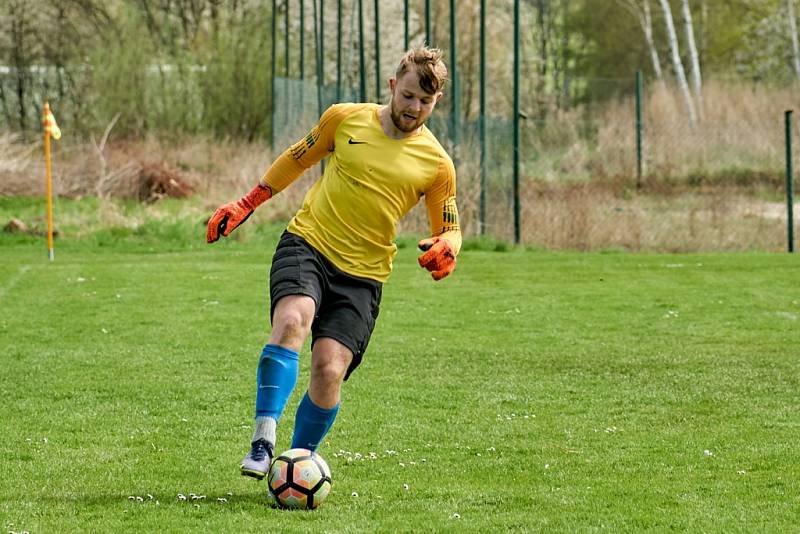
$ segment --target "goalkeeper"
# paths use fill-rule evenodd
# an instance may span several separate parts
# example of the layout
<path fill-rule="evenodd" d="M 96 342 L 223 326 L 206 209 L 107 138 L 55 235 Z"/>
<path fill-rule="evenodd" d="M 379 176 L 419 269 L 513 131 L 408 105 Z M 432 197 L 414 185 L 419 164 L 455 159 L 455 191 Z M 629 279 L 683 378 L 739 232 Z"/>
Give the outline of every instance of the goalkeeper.
<path fill-rule="evenodd" d="M 331 427 L 339 409 L 342 384 L 361 362 L 378 315 L 383 283 L 389 278 L 395 253 L 396 224 L 424 195 L 432 236 L 420 242 L 419 264 L 431 272 L 433 280 L 441 280 L 454 270 L 461 240 L 456 201 L 456 181 L 454 163 L 425 124 L 441 97 L 447 71 L 439 50 L 420 46 L 405 53 L 389 83 L 390 104 L 336 104 L 327 109 L 309 134 L 281 154 L 254 188 L 240 200 L 221 206 L 208 221 L 207 240 L 211 244 L 243 223 L 258 206 L 287 187 L 305 171 L 328 155 L 330 159 L 323 176 L 314 183 L 277 245 L 270 270 L 271 334 L 258 363 L 255 424 L 250 450 L 241 463 L 241 474 L 261 479 L 267 474 L 276 442 L 276 426 L 298 379 L 298 354 L 310 332 L 312 339 L 310 380 L 307 391 L 297 407 L 292 446 L 316 450 Z"/>

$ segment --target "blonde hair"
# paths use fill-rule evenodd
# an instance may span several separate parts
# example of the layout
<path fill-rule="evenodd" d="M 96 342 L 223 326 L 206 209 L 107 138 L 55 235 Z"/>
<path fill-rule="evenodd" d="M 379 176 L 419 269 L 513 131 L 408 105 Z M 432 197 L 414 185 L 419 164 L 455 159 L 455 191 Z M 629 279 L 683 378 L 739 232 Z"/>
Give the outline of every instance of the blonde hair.
<path fill-rule="evenodd" d="M 442 50 L 435 48 L 430 48 L 423 45 L 409 50 L 404 54 L 400 61 L 395 73 L 395 78 L 399 79 L 408 71 L 413 67 L 418 75 L 420 88 L 430 94 L 435 94 L 443 89 L 447 78 L 447 69 L 442 59 Z"/>

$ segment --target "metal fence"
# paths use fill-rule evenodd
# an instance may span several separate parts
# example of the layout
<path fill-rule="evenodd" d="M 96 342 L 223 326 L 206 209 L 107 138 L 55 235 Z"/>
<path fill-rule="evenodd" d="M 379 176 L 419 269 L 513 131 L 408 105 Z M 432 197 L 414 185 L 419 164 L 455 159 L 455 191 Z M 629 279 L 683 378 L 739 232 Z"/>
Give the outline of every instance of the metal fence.
<path fill-rule="evenodd" d="M 665 87 L 645 91 L 642 118 L 637 130 L 635 91 L 610 103 L 586 105 L 569 110 L 551 111 L 547 117 L 525 116 L 521 122 L 519 146 L 520 161 L 519 218 L 515 216 L 514 179 L 514 124 L 509 118 L 489 117 L 485 123 L 485 172 L 482 176 L 479 121 L 462 119 L 456 145 L 446 102 L 438 107 L 429 125 L 457 162 L 460 211 L 466 235 L 514 242 L 518 225 L 521 244 L 550 248 L 686 251 L 786 250 L 789 219 L 786 191 L 787 135 L 794 127 L 784 127 L 781 103 L 775 103 L 773 116 L 764 117 L 761 108 L 752 114 L 725 119 L 730 110 L 727 103 L 718 109 L 709 104 L 704 118 L 693 125 L 681 116 L 679 97 Z M 312 82 L 277 79 L 275 96 L 277 118 L 273 132 L 277 150 L 301 138 L 317 119 L 317 93 Z M 427 230 L 425 210 L 417 209 L 401 225 L 402 230 L 421 233 Z M 335 101 L 333 89 L 326 87 L 323 108 Z M 614 83 L 636 85 L 633 77 Z M 357 89 L 349 94 L 357 102 Z M 496 110 L 507 116 L 510 110 Z"/>
<path fill-rule="evenodd" d="M 792 92 L 745 87 L 709 90 L 704 115 L 693 125 L 683 117 L 679 97 L 668 86 L 645 85 L 641 129 L 637 132 L 635 78 L 624 80 L 581 80 L 588 85 L 608 85 L 602 92 L 613 92 L 621 96 L 600 102 L 589 101 L 566 109 L 524 110 L 520 120 L 518 197 L 514 193 L 514 128 L 511 97 L 485 118 L 485 173 L 481 173 L 480 120 L 466 110 L 459 123 L 459 136 L 453 136 L 450 101 L 441 101 L 429 125 L 458 163 L 459 204 L 466 236 L 514 242 L 518 233 L 521 244 L 551 248 L 683 251 L 722 250 L 786 250 L 789 233 L 797 234 L 797 223 L 790 220 L 791 206 L 787 204 L 787 176 L 790 158 L 798 158 L 797 142 L 792 149 L 786 144 L 790 133 L 797 135 L 797 125 L 784 125 L 784 111 L 792 106 Z M 301 137 L 318 120 L 319 110 L 336 101 L 337 88 L 330 84 L 318 88 L 315 81 L 277 77 L 274 84 L 274 116 L 272 134 L 277 151 Z M 58 73 L 47 68 L 30 72 L 31 101 L 25 103 L 28 125 L 38 125 L 40 112 L 35 100 L 58 85 Z M 15 105 L 12 74 L 0 72 L 0 86 L 5 96 L 1 129 L 20 130 L 9 107 Z M 60 122 L 76 124 L 83 109 L 70 104 L 68 93 L 56 108 Z M 424 210 L 416 210 L 401 224 L 401 231 L 426 232 L 427 228 Z M 338 87 L 339 101 L 360 101 L 359 87 Z M 637 133 L 641 136 L 641 160 L 637 161 Z M 190 75 L 196 79 L 204 74 L 198 70 Z M 515 198 L 519 203 L 519 214 L 515 214 Z"/>

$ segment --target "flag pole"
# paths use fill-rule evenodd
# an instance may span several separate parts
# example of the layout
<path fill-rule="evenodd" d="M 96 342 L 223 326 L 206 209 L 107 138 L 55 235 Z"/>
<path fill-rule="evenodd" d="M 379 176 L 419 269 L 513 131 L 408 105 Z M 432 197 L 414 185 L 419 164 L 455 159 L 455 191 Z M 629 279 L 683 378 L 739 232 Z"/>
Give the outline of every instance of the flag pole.
<path fill-rule="evenodd" d="M 49 103 L 45 101 L 43 114 L 44 128 L 44 133 L 43 133 L 46 174 L 47 215 L 47 239 L 49 259 L 52 263 L 54 260 L 53 225 L 52 186 L 51 163 L 51 155 L 50 144 L 51 130 L 49 126 L 49 120 L 50 114 Z"/>

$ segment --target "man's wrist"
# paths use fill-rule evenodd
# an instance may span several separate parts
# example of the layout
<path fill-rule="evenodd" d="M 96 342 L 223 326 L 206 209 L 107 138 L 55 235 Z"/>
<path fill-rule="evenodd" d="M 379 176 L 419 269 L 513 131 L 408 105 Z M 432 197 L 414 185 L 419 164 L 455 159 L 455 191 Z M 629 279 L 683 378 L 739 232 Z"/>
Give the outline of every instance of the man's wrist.
<path fill-rule="evenodd" d="M 244 204 L 250 209 L 254 210 L 272 197 L 272 191 L 270 187 L 259 182 L 248 194 L 243 197 Z"/>

